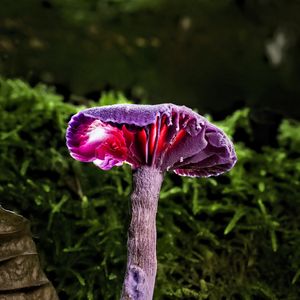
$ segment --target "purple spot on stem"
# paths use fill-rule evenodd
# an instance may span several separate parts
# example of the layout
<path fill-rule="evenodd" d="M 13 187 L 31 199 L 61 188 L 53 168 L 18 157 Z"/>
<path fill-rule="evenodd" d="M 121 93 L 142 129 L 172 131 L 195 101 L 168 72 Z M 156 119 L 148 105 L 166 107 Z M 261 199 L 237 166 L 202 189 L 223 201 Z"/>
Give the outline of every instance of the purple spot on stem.
<path fill-rule="evenodd" d="M 145 272 L 139 267 L 137 266 L 131 266 L 129 269 L 128 273 L 125 280 L 125 288 L 126 292 L 130 298 L 130 299 L 135 300 L 142 300 L 146 299 L 147 295 L 147 291 L 146 276 Z"/>

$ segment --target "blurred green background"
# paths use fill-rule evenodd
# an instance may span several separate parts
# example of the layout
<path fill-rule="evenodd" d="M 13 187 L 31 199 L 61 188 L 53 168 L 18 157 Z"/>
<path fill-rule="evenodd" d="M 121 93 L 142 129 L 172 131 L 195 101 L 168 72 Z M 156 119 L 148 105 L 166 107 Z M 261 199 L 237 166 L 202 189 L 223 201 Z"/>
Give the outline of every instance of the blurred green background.
<path fill-rule="evenodd" d="M 300 2 L 296 0 L 216 0 L 126 0 L 35 0 L 1 0 L 0 19 L 0 204 L 29 218 L 45 272 L 57 290 L 61 300 L 107 300 L 119 298 L 126 260 L 126 237 L 129 220 L 129 197 L 131 189 L 131 169 L 125 166 L 105 172 L 90 164 L 79 163 L 70 157 L 65 145 L 65 130 L 71 115 L 86 107 L 126 102 L 139 103 L 171 102 L 188 105 L 215 122 L 233 139 L 239 160 L 234 169 L 226 175 L 208 179 L 186 178 L 168 174 L 162 188 L 157 219 L 158 241 L 158 272 L 154 300 L 182 299 L 213 300 L 300 300 L 300 107 Z"/>
<path fill-rule="evenodd" d="M 300 20 L 299 16 L 300 4 L 298 0 L 187 0 L 43 0 L 2 0 L 0 14 L 0 74 L 11 77 L 19 76 L 34 84 L 41 81 L 56 86 L 59 92 L 64 94 L 67 100 L 77 101 L 80 97 L 98 98 L 101 91 L 111 89 L 125 91 L 127 96 L 135 99 L 146 98 L 153 102 L 173 102 L 198 108 L 202 112 L 213 113 L 219 118 L 245 105 L 253 107 L 269 116 L 269 111 L 300 118 L 299 100 L 300 92 Z"/>

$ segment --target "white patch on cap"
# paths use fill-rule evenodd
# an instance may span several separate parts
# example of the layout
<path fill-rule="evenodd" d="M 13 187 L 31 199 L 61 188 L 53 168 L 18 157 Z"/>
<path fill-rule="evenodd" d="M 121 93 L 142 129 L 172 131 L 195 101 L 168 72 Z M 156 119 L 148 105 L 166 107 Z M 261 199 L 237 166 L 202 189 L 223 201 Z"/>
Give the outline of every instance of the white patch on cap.
<path fill-rule="evenodd" d="M 92 162 L 95 164 L 95 165 L 101 168 L 103 166 L 104 160 L 96 159 Z"/>
<path fill-rule="evenodd" d="M 105 128 L 101 127 L 97 127 L 88 132 L 89 139 L 88 137 L 88 142 L 91 142 L 100 141 L 106 138 L 107 134 Z"/>

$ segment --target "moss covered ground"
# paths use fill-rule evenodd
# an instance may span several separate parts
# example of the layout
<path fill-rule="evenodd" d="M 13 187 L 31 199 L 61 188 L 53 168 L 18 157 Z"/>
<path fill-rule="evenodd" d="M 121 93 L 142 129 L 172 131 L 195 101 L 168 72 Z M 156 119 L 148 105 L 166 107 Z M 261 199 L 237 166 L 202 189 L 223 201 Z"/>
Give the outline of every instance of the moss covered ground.
<path fill-rule="evenodd" d="M 235 112 L 222 121 L 217 122 L 234 140 L 239 160 L 234 169 L 226 175 L 205 179 L 186 178 L 168 174 L 161 192 L 157 218 L 158 240 L 158 273 L 154 299 L 208 299 L 212 300 L 231 299 L 282 299 L 295 300 L 300 299 L 300 228 L 299 224 L 300 204 L 300 123 L 286 118 L 280 124 L 274 146 L 255 146 L 253 128 L 249 120 L 250 110 L 246 108 Z M 82 108 L 65 102 L 55 91 L 43 85 L 31 87 L 21 80 L 9 80 L 1 78 L 0 86 L 0 203 L 4 208 L 14 210 L 32 221 L 32 229 L 46 274 L 52 281 L 61 299 L 105 299 L 119 299 L 126 258 L 126 234 L 129 221 L 129 198 L 131 187 L 131 171 L 129 166 L 115 168 L 108 172 L 101 171 L 91 164 L 78 163 L 69 156 L 65 143 L 65 130 L 70 116 Z M 120 93 L 107 93 L 97 102 L 89 102 L 88 106 L 117 103 L 127 101 Z"/>

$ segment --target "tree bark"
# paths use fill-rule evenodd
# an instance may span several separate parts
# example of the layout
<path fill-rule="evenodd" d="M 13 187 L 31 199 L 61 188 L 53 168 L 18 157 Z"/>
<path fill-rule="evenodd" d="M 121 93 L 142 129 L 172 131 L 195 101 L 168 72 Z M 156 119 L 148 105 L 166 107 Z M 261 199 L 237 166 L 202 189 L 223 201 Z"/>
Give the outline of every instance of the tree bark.
<path fill-rule="evenodd" d="M 0 205 L 0 300 L 58 300 L 58 297 L 54 288 L 45 275 L 42 270 L 40 264 L 36 247 L 31 236 L 29 221 L 23 217 L 10 211 L 3 209 Z"/>
<path fill-rule="evenodd" d="M 121 300 L 151 300 L 153 296 L 157 266 L 156 251 L 156 215 L 160 190 L 163 179 L 163 173 L 159 170 L 149 166 L 144 166 L 134 171 L 133 176 L 133 191 L 131 197 L 131 221 L 128 233 L 128 240 L 127 245 L 128 249 L 127 258 L 127 266 L 122 291 Z"/>

